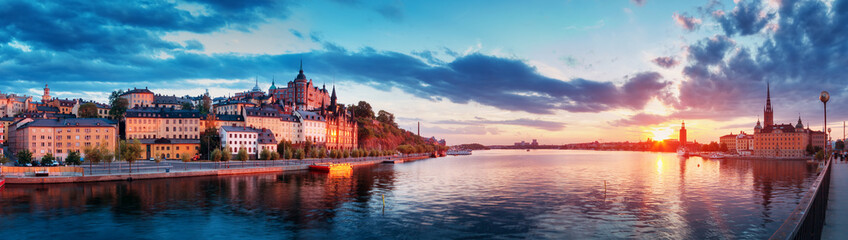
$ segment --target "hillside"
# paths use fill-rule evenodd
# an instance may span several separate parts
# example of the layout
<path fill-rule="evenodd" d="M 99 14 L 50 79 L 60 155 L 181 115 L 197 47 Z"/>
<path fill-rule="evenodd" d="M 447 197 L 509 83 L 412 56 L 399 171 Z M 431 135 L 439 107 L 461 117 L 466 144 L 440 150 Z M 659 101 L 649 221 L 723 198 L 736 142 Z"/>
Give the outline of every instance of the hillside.
<path fill-rule="evenodd" d="M 433 145 L 427 143 L 424 139 L 420 138 L 416 134 L 398 127 L 394 120 L 394 115 L 388 112 L 381 110 L 375 115 L 370 105 L 366 101 L 361 101 L 356 105 L 350 105 L 349 108 L 353 113 L 359 129 L 358 134 L 359 148 L 370 149 L 396 149 L 401 145 L 410 145 L 414 146 L 423 145 Z"/>

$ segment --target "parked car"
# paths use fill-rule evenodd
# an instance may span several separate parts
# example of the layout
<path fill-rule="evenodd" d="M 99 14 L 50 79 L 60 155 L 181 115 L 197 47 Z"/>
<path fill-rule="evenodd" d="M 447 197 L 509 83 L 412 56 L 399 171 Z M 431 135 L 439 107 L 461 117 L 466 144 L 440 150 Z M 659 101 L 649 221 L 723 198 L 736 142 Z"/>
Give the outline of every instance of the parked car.
<path fill-rule="evenodd" d="M 148 159 L 148 161 L 155 161 L 155 159 L 151 157 L 151 158 Z"/>

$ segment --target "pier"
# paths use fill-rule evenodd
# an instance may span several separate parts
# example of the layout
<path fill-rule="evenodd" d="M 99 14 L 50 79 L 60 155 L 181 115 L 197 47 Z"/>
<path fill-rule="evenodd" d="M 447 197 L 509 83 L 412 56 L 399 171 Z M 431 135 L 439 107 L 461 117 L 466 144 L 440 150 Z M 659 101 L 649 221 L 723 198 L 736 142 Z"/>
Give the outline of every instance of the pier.
<path fill-rule="evenodd" d="M 143 161 L 139 161 L 133 164 L 131 169 L 126 163 L 98 164 L 92 166 L 84 165 L 77 167 L 59 167 L 73 170 L 45 177 L 38 177 L 31 174 L 10 172 L 0 172 L 0 176 L 6 176 L 5 184 L 42 184 L 113 181 L 127 181 L 147 179 L 192 177 L 266 173 L 306 170 L 315 165 L 344 165 L 350 167 L 383 163 L 389 161 L 396 163 L 401 163 L 405 161 L 425 159 L 431 157 L 423 155 L 399 157 L 375 157 L 336 159 L 279 160 L 269 161 L 261 161 L 253 160 L 249 161 L 209 162 L 184 162 L 170 161 L 159 164 Z M 50 167 L 29 167 L 29 169 L 41 171 Z M 24 169 L 21 167 L 3 167 L 10 169 Z"/>

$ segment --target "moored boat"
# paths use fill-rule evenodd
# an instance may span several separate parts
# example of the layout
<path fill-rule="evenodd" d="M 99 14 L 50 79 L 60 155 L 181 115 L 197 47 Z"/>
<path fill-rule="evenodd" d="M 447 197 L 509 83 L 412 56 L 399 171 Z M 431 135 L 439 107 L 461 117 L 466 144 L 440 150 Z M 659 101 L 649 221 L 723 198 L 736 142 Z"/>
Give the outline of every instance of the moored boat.
<path fill-rule="evenodd" d="M 689 152 L 686 150 L 687 149 L 682 147 L 677 149 L 677 154 L 678 156 L 687 157 L 689 156 Z"/>
<path fill-rule="evenodd" d="M 709 154 L 708 158 L 713 159 L 721 159 L 725 158 L 725 155 L 721 153 L 716 153 L 718 152 Z"/>
<path fill-rule="evenodd" d="M 0 178 L 0 188 L 1 188 L 3 187 L 5 183 L 5 179 L 4 178 Z"/>
<path fill-rule="evenodd" d="M 447 155 L 470 155 L 472 154 L 472 150 L 464 149 L 451 149 L 446 152 Z"/>

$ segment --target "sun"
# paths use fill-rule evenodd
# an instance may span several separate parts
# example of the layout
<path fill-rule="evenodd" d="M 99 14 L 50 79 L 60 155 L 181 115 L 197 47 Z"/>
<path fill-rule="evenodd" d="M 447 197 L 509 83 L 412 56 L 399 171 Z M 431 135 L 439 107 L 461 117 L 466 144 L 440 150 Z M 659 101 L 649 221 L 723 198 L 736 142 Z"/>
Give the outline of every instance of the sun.
<path fill-rule="evenodd" d="M 653 140 L 657 141 L 670 139 L 674 133 L 674 130 L 670 128 L 666 127 L 667 128 L 656 128 L 650 131 L 653 136 Z"/>

